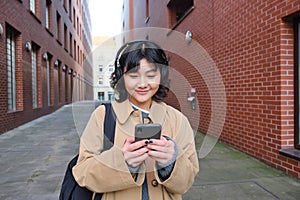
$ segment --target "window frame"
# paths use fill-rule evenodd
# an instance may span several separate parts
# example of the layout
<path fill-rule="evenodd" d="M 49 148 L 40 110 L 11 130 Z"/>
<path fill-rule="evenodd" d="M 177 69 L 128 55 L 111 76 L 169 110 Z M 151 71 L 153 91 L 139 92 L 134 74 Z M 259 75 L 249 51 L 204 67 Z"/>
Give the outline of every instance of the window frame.
<path fill-rule="evenodd" d="M 295 149 L 296 149 L 300 150 L 300 132 L 299 130 L 300 126 L 299 119 L 300 121 L 299 113 L 300 115 L 299 108 L 300 108 L 299 105 L 300 85 L 299 87 L 300 79 L 300 71 L 299 67 L 300 53 L 300 19 L 298 18 L 294 18 L 293 22 L 294 30 L 294 67 L 295 75 L 294 86 L 295 96 L 294 94 L 295 102 L 296 102 L 294 106 L 295 106 L 295 114 L 294 118 L 295 126 L 294 145 Z"/>
<path fill-rule="evenodd" d="M 176 15 L 178 10 L 176 9 L 182 7 L 179 5 L 184 4 L 186 4 L 187 3 L 183 1 L 185 0 L 170 0 L 168 4 L 167 5 L 169 12 L 170 20 L 170 29 L 173 30 L 181 23 L 184 19 L 185 18 L 194 10 L 194 0 L 190 0 L 191 2 L 191 6 L 186 8 L 185 10 L 178 19 L 177 19 Z M 175 19 L 174 17 L 175 15 Z"/>
<path fill-rule="evenodd" d="M 45 16 L 45 27 L 49 30 L 53 29 L 52 28 L 52 1 L 50 0 L 46 0 Z"/>
<path fill-rule="evenodd" d="M 17 92 L 16 86 L 17 88 L 16 81 L 16 34 L 13 29 L 8 29 L 6 35 L 6 55 L 7 75 L 7 103 L 8 103 L 7 107 L 8 111 L 16 111 L 17 109 L 16 90 Z M 8 44 L 10 48 L 8 50 Z M 9 55 L 7 54 L 10 53 Z"/>
<path fill-rule="evenodd" d="M 50 65 L 51 61 L 52 60 L 48 59 L 46 61 L 46 75 L 47 91 L 47 105 L 50 106 L 51 106 L 51 67 Z M 48 55 L 48 58 L 50 58 L 50 55 Z"/>
<path fill-rule="evenodd" d="M 29 4 L 30 2 L 30 6 L 28 7 L 30 7 L 30 11 L 35 14 L 36 14 L 36 0 L 30 0 Z"/>
<path fill-rule="evenodd" d="M 37 61 L 38 53 L 38 47 L 37 47 L 34 45 L 32 45 L 31 57 L 31 61 L 32 79 L 32 105 L 33 109 L 38 108 L 38 81 L 37 79 L 38 75 L 38 71 L 37 69 L 38 65 Z"/>

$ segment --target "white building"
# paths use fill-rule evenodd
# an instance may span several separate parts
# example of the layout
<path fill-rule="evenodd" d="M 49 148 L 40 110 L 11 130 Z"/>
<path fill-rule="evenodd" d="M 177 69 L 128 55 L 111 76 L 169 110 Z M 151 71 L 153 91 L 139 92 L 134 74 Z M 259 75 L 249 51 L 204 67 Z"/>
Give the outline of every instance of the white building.
<path fill-rule="evenodd" d="M 93 57 L 94 91 L 94 99 L 96 100 L 100 100 L 109 101 L 114 99 L 114 92 L 112 88 L 110 86 L 110 78 L 111 74 L 114 70 L 114 63 L 115 57 L 117 50 L 117 42 L 113 39 L 115 38 L 103 37 L 94 37 L 93 40 Z"/>

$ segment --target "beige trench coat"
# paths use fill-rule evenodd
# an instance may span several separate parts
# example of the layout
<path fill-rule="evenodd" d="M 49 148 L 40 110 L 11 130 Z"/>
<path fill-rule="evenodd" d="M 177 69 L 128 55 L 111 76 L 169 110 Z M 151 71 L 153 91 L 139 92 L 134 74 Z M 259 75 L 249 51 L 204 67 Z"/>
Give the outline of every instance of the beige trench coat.
<path fill-rule="evenodd" d="M 134 136 L 134 130 L 135 124 L 142 123 L 141 111 L 134 111 L 128 100 L 121 103 L 111 102 L 117 117 L 114 147 L 101 153 L 103 145 L 103 124 L 105 109 L 103 105 L 98 107 L 92 114 L 80 140 L 79 160 L 73 170 L 74 176 L 79 185 L 84 186 L 93 191 L 100 193 L 104 193 L 102 199 L 107 200 L 141 200 L 142 186 L 146 175 L 150 200 L 173 200 L 182 199 L 182 194 L 186 192 L 192 186 L 195 177 L 199 170 L 197 154 L 195 149 L 194 136 L 193 131 L 186 117 L 180 112 L 164 103 L 153 102 L 150 109 L 149 118 L 149 123 L 160 123 L 162 126 L 162 134 L 171 138 L 176 142 L 178 149 L 178 154 L 173 171 L 167 180 L 161 181 L 158 175 L 155 163 L 150 157 L 140 168 L 138 174 L 131 174 L 124 159 L 121 149 L 127 137 Z"/>

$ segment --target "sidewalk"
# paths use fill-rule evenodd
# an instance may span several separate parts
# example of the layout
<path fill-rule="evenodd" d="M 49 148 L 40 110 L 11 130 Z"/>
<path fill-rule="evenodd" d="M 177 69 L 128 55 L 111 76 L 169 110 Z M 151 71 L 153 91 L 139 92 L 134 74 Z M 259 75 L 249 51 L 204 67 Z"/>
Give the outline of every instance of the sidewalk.
<path fill-rule="evenodd" d="M 63 176 L 68 162 L 78 151 L 79 135 L 76 127 L 81 126 L 79 132 L 83 129 L 84 125 L 88 119 L 94 105 L 78 104 L 74 106 L 68 105 L 49 115 L 45 116 L 21 126 L 15 129 L 0 135 L 0 200 L 57 200 Z M 295 179 L 286 175 L 282 172 L 272 168 L 246 155 L 241 153 L 222 143 L 218 143 L 210 154 L 205 158 L 200 160 L 200 172 L 193 186 L 188 193 L 184 195 L 184 200 L 209 200 L 226 199 L 230 200 L 235 199 L 247 200 L 260 199 L 274 199 L 293 200 L 300 199 L 300 180 Z M 197 138 L 198 145 L 201 141 Z"/>

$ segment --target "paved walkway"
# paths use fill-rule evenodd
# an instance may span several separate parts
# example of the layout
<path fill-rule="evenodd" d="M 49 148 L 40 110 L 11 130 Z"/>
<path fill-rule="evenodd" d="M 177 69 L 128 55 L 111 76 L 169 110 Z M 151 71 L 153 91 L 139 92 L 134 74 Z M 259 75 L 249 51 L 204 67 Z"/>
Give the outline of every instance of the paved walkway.
<path fill-rule="evenodd" d="M 51 114 L 40 118 L 0 135 L 0 200 L 54 200 L 58 199 L 61 183 L 68 161 L 78 152 L 79 132 L 81 132 L 88 119 L 91 112 L 94 108 L 93 104 L 77 104 L 74 106 L 70 105 L 66 106 Z M 287 176 L 283 173 L 264 164 L 221 143 L 218 143 L 210 154 L 205 158 L 200 160 L 200 172 L 196 180 L 194 185 L 188 193 L 184 195 L 184 200 L 205 200 L 226 199 L 230 200 L 235 199 L 249 200 L 258 199 L 274 199 L 293 200 L 300 199 L 300 180 Z M 201 135 L 197 139 L 197 143 L 201 144 Z"/>

